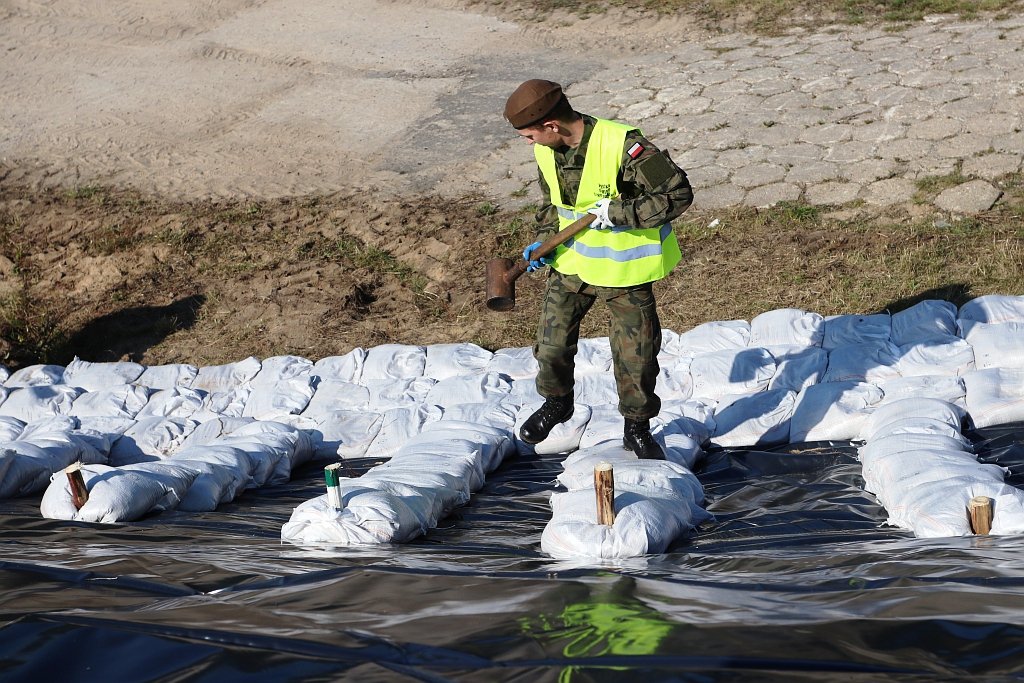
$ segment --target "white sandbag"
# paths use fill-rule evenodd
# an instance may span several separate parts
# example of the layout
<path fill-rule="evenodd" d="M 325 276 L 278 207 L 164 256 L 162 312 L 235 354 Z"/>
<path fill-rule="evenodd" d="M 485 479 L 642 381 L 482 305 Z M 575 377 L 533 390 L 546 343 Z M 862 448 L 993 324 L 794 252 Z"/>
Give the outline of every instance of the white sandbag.
<path fill-rule="evenodd" d="M 973 349 L 976 367 L 980 370 L 992 368 L 1024 368 L 1024 322 L 1007 322 L 1003 323 L 975 323 L 968 333 L 968 340 Z"/>
<path fill-rule="evenodd" d="M 398 344 L 384 344 L 369 349 L 364 360 L 360 382 L 364 384 L 372 380 L 401 379 L 409 379 L 423 377 L 426 360 L 426 350 L 425 346 Z"/>
<path fill-rule="evenodd" d="M 44 490 L 52 474 L 78 461 L 81 451 L 80 444 L 70 439 L 35 439 L 31 441 L 18 439 L 7 443 L 0 450 L 0 458 L 7 461 L 0 469 L 4 469 L 4 476 L 0 483 L 0 499 L 29 495 Z"/>
<path fill-rule="evenodd" d="M 909 417 L 891 422 L 886 426 L 885 431 L 874 438 L 878 438 L 884 434 L 888 436 L 901 435 L 940 435 L 955 439 L 961 434 L 958 426 L 951 425 L 947 419 L 927 417 Z"/>
<path fill-rule="evenodd" d="M 826 316 L 824 320 L 824 333 L 821 346 L 827 350 L 852 344 L 875 343 L 889 341 L 891 336 L 891 316 L 887 313 L 861 315 L 853 314 Z"/>
<path fill-rule="evenodd" d="M 262 361 L 260 370 L 249 382 L 253 388 L 262 387 L 272 387 L 281 382 L 290 380 L 307 379 L 312 375 L 314 367 L 313 362 L 305 358 L 291 355 L 282 355 L 267 358 Z"/>
<path fill-rule="evenodd" d="M 195 472 L 196 477 L 177 506 L 177 510 L 184 512 L 206 512 L 215 510 L 220 504 L 232 501 L 245 486 L 239 485 L 237 471 L 232 467 L 220 463 L 191 460 L 176 461 L 177 464 Z"/>
<path fill-rule="evenodd" d="M 406 501 L 417 500 L 417 491 L 409 487 L 396 486 L 386 492 L 361 483 L 360 479 L 350 480 L 343 479 L 340 486 L 342 510 L 336 510 L 329 504 L 326 494 L 306 501 L 295 508 L 289 520 L 282 528 L 282 540 L 302 546 L 318 547 L 376 545 L 403 541 L 402 535 L 420 528 L 419 519 Z"/>
<path fill-rule="evenodd" d="M 792 308 L 785 308 L 762 313 L 753 318 L 750 323 L 751 335 L 748 345 L 754 347 L 790 346 L 813 347 L 821 347 L 824 335 L 824 318 L 819 314 Z"/>
<path fill-rule="evenodd" d="M 716 426 L 711 442 L 719 447 L 730 448 L 777 445 L 790 442 L 790 423 L 796 402 L 797 393 L 787 389 L 776 389 L 757 393 L 723 397 L 717 405 L 714 417 Z"/>
<path fill-rule="evenodd" d="M 119 417 L 87 416 L 75 418 L 78 423 L 78 429 L 85 430 L 91 430 L 104 433 L 110 435 L 114 440 L 137 422 L 137 420 Z"/>
<path fill-rule="evenodd" d="M 950 302 L 941 300 L 924 300 L 904 310 L 892 314 L 891 319 L 892 328 L 891 341 L 897 346 L 928 341 L 934 339 L 942 340 L 951 335 L 957 335 L 956 317 L 957 313 L 956 306 Z"/>
<path fill-rule="evenodd" d="M 453 421 L 467 422 L 483 426 L 491 427 L 503 430 L 511 434 L 514 428 L 518 407 L 508 402 L 502 402 L 476 403 L 460 404 L 445 406 L 440 422 Z"/>
<path fill-rule="evenodd" d="M 424 377 L 369 379 L 365 380 L 369 395 L 368 408 L 372 411 L 382 412 L 392 408 L 407 407 L 424 403 L 429 392 L 436 383 L 435 379 Z"/>
<path fill-rule="evenodd" d="M 63 383 L 72 386 L 78 387 L 90 392 L 112 388 L 120 385 L 132 383 L 139 378 L 145 369 L 142 365 L 131 362 L 90 362 L 81 360 L 76 356 L 66 367 L 63 374 Z"/>
<path fill-rule="evenodd" d="M 612 366 L 612 353 L 608 336 L 596 338 L 583 338 L 578 341 L 576 354 L 574 358 L 575 368 L 575 376 L 578 378 L 583 375 L 595 373 L 603 374 L 610 371 Z"/>
<path fill-rule="evenodd" d="M 309 375 L 305 375 L 279 381 L 275 383 L 263 384 L 254 384 L 251 392 L 245 402 L 242 412 L 243 417 L 252 417 L 258 420 L 272 420 L 283 415 L 298 414 L 304 410 L 314 394 L 312 379 Z"/>
<path fill-rule="evenodd" d="M 1024 368 L 990 368 L 967 373 L 963 376 L 966 392 L 966 404 L 972 421 L 975 427 L 980 428 L 1024 420 Z"/>
<path fill-rule="evenodd" d="M 693 383 L 690 371 L 691 357 L 666 358 L 660 361 L 659 373 L 656 382 L 655 392 L 663 401 L 684 400 L 689 399 L 693 392 Z"/>
<path fill-rule="evenodd" d="M 293 434 L 267 432 L 252 434 L 241 434 L 237 432 L 219 439 L 212 445 L 233 447 L 244 452 L 253 464 L 250 481 L 247 488 L 257 488 L 284 483 L 290 479 L 291 465 L 291 455 L 294 450 L 296 441 Z"/>
<path fill-rule="evenodd" d="M 551 431 L 546 439 L 533 446 L 522 441 L 518 441 L 519 453 L 524 454 L 550 454 L 571 452 L 577 448 L 592 414 L 592 409 L 588 405 L 580 403 L 574 403 L 574 413 L 567 421 L 555 426 Z M 537 403 L 524 406 L 518 411 L 514 432 L 518 435 L 525 421 L 541 407 L 542 403 Z"/>
<path fill-rule="evenodd" d="M 906 398 L 923 397 L 939 399 L 951 403 L 966 407 L 965 399 L 966 391 L 963 379 L 957 376 L 915 375 L 916 376 L 898 377 L 881 382 L 878 386 L 883 392 L 883 398 L 879 405 Z"/>
<path fill-rule="evenodd" d="M 183 386 L 174 386 L 170 388 L 158 390 L 153 393 L 146 404 L 135 416 L 137 420 L 141 420 L 153 417 L 190 418 L 199 411 L 203 410 L 206 402 L 206 392 L 196 390 Z"/>
<path fill-rule="evenodd" d="M 312 437 L 316 458 L 334 459 L 338 458 L 347 459 L 364 457 L 380 430 L 383 420 L 382 413 L 361 410 L 355 411 L 342 410 L 330 412 L 319 416 L 315 419 L 315 429 L 304 428 Z"/>
<path fill-rule="evenodd" d="M 427 423 L 439 420 L 444 412 L 439 406 L 423 404 L 413 406 L 400 408 L 392 408 L 382 412 L 379 430 L 366 452 L 366 457 L 381 458 L 391 458 L 411 438 L 420 432 Z"/>
<path fill-rule="evenodd" d="M 326 357 L 315 362 L 311 374 L 323 380 L 334 380 L 348 382 L 358 382 L 361 378 L 363 366 L 367 353 L 363 348 L 357 347 L 343 355 Z"/>
<path fill-rule="evenodd" d="M 530 378 L 513 381 L 509 395 L 506 400 L 520 407 L 534 403 L 543 402 L 544 398 L 537 392 L 535 379 Z"/>
<path fill-rule="evenodd" d="M 110 452 L 114 441 L 120 436 L 116 433 L 111 433 L 97 430 L 86 427 L 80 427 L 69 433 L 70 438 L 80 446 L 79 462 L 83 464 L 108 464 Z"/>
<path fill-rule="evenodd" d="M 496 469 L 506 458 L 516 453 L 515 439 L 508 430 L 498 427 L 467 421 L 448 419 L 446 415 L 442 420 L 426 424 L 417 439 L 424 443 L 431 443 L 437 434 L 444 438 L 452 438 L 463 439 L 476 445 L 483 472 L 489 473 Z"/>
<path fill-rule="evenodd" d="M 538 374 L 538 364 L 535 358 L 531 347 L 519 347 L 517 348 L 502 348 L 494 352 L 486 367 L 486 371 L 499 373 L 508 377 L 513 380 L 532 379 Z"/>
<path fill-rule="evenodd" d="M 198 369 L 195 365 L 183 364 L 167 364 L 147 367 L 134 383 L 157 390 L 164 390 L 176 388 L 187 388 L 191 386 L 198 373 Z"/>
<path fill-rule="evenodd" d="M 473 343 L 463 342 L 464 343 L 436 344 L 427 346 L 425 364 L 423 372 L 424 376 L 440 381 L 448 378 L 475 374 L 485 372 L 492 357 L 493 353 Z"/>
<path fill-rule="evenodd" d="M 258 463 L 241 449 L 224 444 L 207 444 L 182 449 L 172 455 L 169 461 L 194 469 L 197 473 L 196 482 L 200 487 L 191 498 L 187 494 L 182 502 L 188 501 L 186 509 L 208 511 L 220 504 L 232 501 L 251 485 L 253 473 Z M 205 463 L 216 466 L 213 468 L 195 467 L 197 463 Z"/>
<path fill-rule="evenodd" d="M 864 421 L 882 397 L 882 391 L 872 384 L 851 381 L 818 384 L 807 387 L 798 394 L 790 426 L 790 441 L 794 443 L 823 440 L 853 440 L 858 438 Z"/>
<path fill-rule="evenodd" d="M 315 386 L 315 392 L 307 405 L 300 414 L 304 416 L 314 418 L 322 417 L 334 411 L 368 409 L 370 398 L 370 392 L 365 386 L 351 382 L 333 379 L 320 379 Z"/>
<path fill-rule="evenodd" d="M 828 353 L 824 348 L 814 347 L 778 346 L 768 348 L 776 363 L 776 369 L 768 385 L 768 390 L 783 389 L 798 392 L 811 385 L 820 382 L 827 368 L 828 362 Z"/>
<path fill-rule="evenodd" d="M 117 417 L 134 419 L 142 408 L 148 403 L 150 389 L 141 386 L 125 384 L 109 388 L 87 391 L 77 396 L 67 414 L 79 417 Z"/>
<path fill-rule="evenodd" d="M 6 381 L 10 376 L 10 372 L 8 368 L 0 363 L 0 384 Z"/>
<path fill-rule="evenodd" d="M 219 417 L 200 423 L 186 438 L 182 444 L 183 448 L 209 444 L 222 436 L 229 434 L 243 426 L 253 422 L 252 418 Z"/>
<path fill-rule="evenodd" d="M 688 434 L 702 444 L 706 442 L 716 429 L 714 415 L 718 400 L 696 398 L 683 401 L 663 401 L 660 414 L 652 420 L 652 430 L 655 423 L 668 431 Z"/>
<path fill-rule="evenodd" d="M 889 457 L 897 457 L 903 453 L 911 451 L 934 450 L 973 452 L 973 447 L 968 439 L 962 435 L 913 433 L 886 433 L 885 435 L 872 439 L 858 448 L 858 457 L 865 462 L 872 462 L 880 458 Z"/>
<path fill-rule="evenodd" d="M 156 416 L 140 420 L 127 430 L 114 442 L 110 452 L 109 464 L 116 467 L 166 458 L 182 448 L 186 439 L 200 425 L 196 421 L 178 418 L 168 418 Z"/>
<path fill-rule="evenodd" d="M 952 336 L 941 338 L 936 336 L 927 341 L 908 344 L 899 347 L 899 358 L 896 368 L 902 376 L 933 375 L 961 375 L 975 369 L 977 347 L 958 337 Z M 1024 352 L 1024 344 L 1021 344 L 1021 351 Z"/>
<path fill-rule="evenodd" d="M 990 535 L 1016 535 L 1024 532 L 1024 491 L 1001 482 L 983 480 L 979 481 L 970 476 L 957 479 L 936 482 L 923 486 L 912 499 L 893 505 L 892 509 L 887 509 L 889 515 L 888 524 L 911 530 L 918 538 L 937 538 L 972 535 L 967 512 L 967 504 L 974 496 L 984 496 L 994 499 L 994 515 Z"/>
<path fill-rule="evenodd" d="M 698 499 L 690 492 L 700 489 L 699 482 L 694 488 L 685 485 L 655 486 L 648 484 L 620 484 L 616 481 L 614 504 L 616 514 L 613 526 L 597 524 L 596 497 L 592 487 L 551 494 L 552 518 L 542 533 L 541 546 L 544 552 L 558 559 L 596 558 L 619 559 L 665 552 L 670 544 L 711 517 L 700 505 L 702 498 Z M 662 481 L 676 472 L 671 463 L 654 463 L 650 465 L 629 465 L 638 476 L 623 475 L 626 479 L 655 480 L 649 470 L 666 469 L 658 479 Z M 684 478 L 694 476 L 687 472 L 678 476 Z"/>
<path fill-rule="evenodd" d="M 194 471 L 184 467 L 158 462 L 119 468 L 97 465 L 82 466 L 82 474 L 90 497 L 80 510 L 75 510 L 66 473 L 62 470 L 54 476 L 42 499 L 40 509 L 42 516 L 48 518 L 110 524 L 137 520 L 151 512 L 173 509 L 181 499 L 196 476 Z"/>
<path fill-rule="evenodd" d="M 959 319 L 984 323 L 1024 322 L 1024 296 L 991 294 L 977 297 L 965 303 L 960 307 L 957 315 Z"/>
<path fill-rule="evenodd" d="M 0 405 L 0 416 L 7 416 L 14 417 L 24 422 L 28 422 L 56 415 L 68 415 L 74 400 L 83 392 L 79 388 L 59 384 L 55 385 L 35 385 L 12 389 L 5 400 Z"/>
<path fill-rule="evenodd" d="M 623 486 L 634 490 L 653 489 L 662 489 L 699 502 L 703 501 L 703 490 L 698 480 L 687 467 L 673 462 L 632 458 L 619 458 L 612 454 L 613 460 L 600 460 L 600 453 L 591 454 L 579 451 L 563 463 L 563 471 L 557 476 L 556 481 L 567 490 L 594 489 L 594 473 L 596 466 L 603 462 L 608 462 L 613 465 L 613 475 L 616 488 Z"/>
<path fill-rule="evenodd" d="M 26 423 L 16 418 L 8 416 L 0 416 L 0 444 L 17 439 L 24 429 Z"/>
<path fill-rule="evenodd" d="M 261 362 L 254 357 L 249 357 L 243 360 L 233 363 L 214 366 L 206 366 L 199 368 L 198 373 L 189 387 L 211 393 L 228 393 L 251 381 L 261 369 Z"/>
<path fill-rule="evenodd" d="M 580 451 L 591 449 L 599 444 L 610 441 L 615 440 L 621 445 L 624 429 L 624 419 L 618 409 L 617 404 L 591 405 L 591 414 L 585 425 L 578 444 Z"/>
<path fill-rule="evenodd" d="M 662 328 L 661 333 L 662 339 L 657 358 L 660 366 L 670 365 L 684 356 L 677 353 L 679 335 L 675 331 L 666 328 Z"/>
<path fill-rule="evenodd" d="M 215 391 L 204 396 L 202 407 L 189 417 L 201 422 L 205 422 L 222 417 L 252 417 L 243 415 L 246 404 L 253 390 L 247 384 L 228 391 Z"/>
<path fill-rule="evenodd" d="M 275 420 L 263 420 L 251 422 L 241 426 L 232 432 L 231 436 L 247 436 L 263 434 L 282 434 L 287 436 L 289 441 L 293 444 L 290 454 L 292 469 L 309 461 L 314 457 L 314 444 L 311 435 L 298 426 Z"/>
<path fill-rule="evenodd" d="M 481 373 L 469 375 L 450 376 L 440 380 L 432 386 L 425 397 L 424 402 L 445 407 L 462 404 L 499 402 L 508 396 L 511 390 L 511 382 L 497 373 Z"/>
<path fill-rule="evenodd" d="M 662 350 L 675 357 L 691 357 L 711 352 L 741 349 L 749 345 L 751 334 L 751 327 L 749 322 L 741 320 L 732 320 L 728 321 L 713 321 L 701 324 L 676 336 L 675 339 L 663 340 Z"/>
<path fill-rule="evenodd" d="M 918 397 L 885 403 L 881 402 L 863 422 L 859 438 L 869 442 L 876 438 L 890 433 L 890 426 L 911 418 L 928 418 L 942 421 L 959 432 L 965 414 L 962 409 L 948 402 L 932 398 Z"/>
<path fill-rule="evenodd" d="M 900 375 L 898 365 L 900 352 L 898 347 L 890 342 L 878 342 L 880 343 L 850 345 L 836 348 L 829 351 L 828 364 L 825 372 L 821 378 L 820 383 L 830 383 L 850 381 L 865 382 L 876 384 Z"/>
<path fill-rule="evenodd" d="M 704 353 L 694 357 L 690 365 L 690 373 L 693 384 L 693 397 L 717 399 L 723 396 L 761 391 L 767 387 L 776 370 L 776 363 L 773 356 L 765 348 L 750 347 L 742 349 L 734 349 Z"/>
<path fill-rule="evenodd" d="M 4 387 L 13 388 L 58 384 L 63 383 L 64 366 L 45 364 L 36 364 L 18 370 L 11 374 L 4 382 Z"/>
<path fill-rule="evenodd" d="M 638 457 L 631 450 L 624 447 L 621 433 L 614 437 L 568 454 L 563 462 L 563 468 L 590 468 L 591 472 L 596 465 L 603 461 L 615 464 L 622 462 L 629 463 L 638 461 Z M 652 434 L 665 453 L 665 460 L 651 462 L 668 462 L 690 470 L 703 454 L 698 443 L 688 435 L 675 431 L 668 431 L 662 428 L 652 428 Z"/>
<path fill-rule="evenodd" d="M 574 400 L 579 403 L 590 405 L 618 404 L 618 392 L 615 378 L 612 371 L 601 373 L 594 373 L 576 376 L 574 386 Z"/>

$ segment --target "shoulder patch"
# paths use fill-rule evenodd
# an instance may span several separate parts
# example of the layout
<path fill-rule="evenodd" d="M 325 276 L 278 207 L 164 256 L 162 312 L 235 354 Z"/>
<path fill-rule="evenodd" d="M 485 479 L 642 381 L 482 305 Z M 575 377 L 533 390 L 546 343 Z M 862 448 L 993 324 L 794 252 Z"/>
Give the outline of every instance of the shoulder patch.
<path fill-rule="evenodd" d="M 641 144 L 637 142 L 632 145 L 627 151 L 628 156 L 629 156 L 633 159 L 637 158 L 644 152 L 645 148 Z"/>

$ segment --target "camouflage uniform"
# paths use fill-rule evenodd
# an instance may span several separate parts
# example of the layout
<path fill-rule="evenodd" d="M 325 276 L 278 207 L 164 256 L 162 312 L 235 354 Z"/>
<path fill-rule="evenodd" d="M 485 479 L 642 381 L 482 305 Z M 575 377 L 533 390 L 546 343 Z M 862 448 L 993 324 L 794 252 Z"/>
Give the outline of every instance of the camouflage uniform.
<path fill-rule="evenodd" d="M 597 298 L 605 301 L 611 315 L 610 338 L 619 400 L 619 410 L 627 419 L 644 420 L 654 417 L 660 410 L 660 400 L 654 392 L 659 368 L 657 358 L 661 343 L 661 330 L 651 283 L 627 287 L 598 287 L 585 283 L 577 275 L 565 275 L 551 269 L 547 283 L 534 351 L 540 367 L 536 382 L 538 392 L 546 398 L 565 396 L 574 390 L 574 358 L 578 344 L 580 323 Z M 666 153 L 658 149 L 636 130 L 627 134 L 617 181 L 618 199 L 613 202 L 609 216 L 617 225 L 630 225 L 639 229 L 657 227 L 679 216 L 691 205 L 693 196 L 686 174 L 674 164 Z M 572 206 L 575 202 L 594 118 L 584 115 L 584 133 L 579 147 L 554 150 L 555 164 L 563 201 Z M 537 213 L 538 239 L 543 240 L 558 230 L 557 211 L 549 202 Z M 637 142 L 644 151 L 635 159 L 624 152 Z M 550 198 L 549 189 L 541 173 L 540 183 L 544 198 Z"/>

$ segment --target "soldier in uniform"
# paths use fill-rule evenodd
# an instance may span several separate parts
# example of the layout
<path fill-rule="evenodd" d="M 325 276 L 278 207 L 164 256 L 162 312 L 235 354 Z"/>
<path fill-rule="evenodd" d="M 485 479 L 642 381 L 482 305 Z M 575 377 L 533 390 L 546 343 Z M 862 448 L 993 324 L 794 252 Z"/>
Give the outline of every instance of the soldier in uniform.
<path fill-rule="evenodd" d="M 655 392 L 661 336 L 652 283 L 666 276 L 681 258 L 678 244 L 670 222 L 691 206 L 693 194 L 685 172 L 633 127 L 574 112 L 559 84 L 534 78 L 521 84 L 507 100 L 503 116 L 534 149 L 542 190 L 548 202 L 537 212 L 538 238 L 522 252 L 531 271 L 550 265 L 534 353 L 539 365 L 536 388 L 546 402 L 523 424 L 519 437 L 531 444 L 543 442 L 553 427 L 571 418 L 574 408 L 574 362 L 581 321 L 597 299 L 602 300 L 611 312 L 610 339 L 620 411 L 625 420 L 623 445 L 642 459 L 664 459 L 664 453 L 650 433 L 650 419 L 659 413 L 661 402 Z M 532 252 L 547 237 L 589 213 L 595 216 L 593 224 L 548 258 L 532 259 Z"/>

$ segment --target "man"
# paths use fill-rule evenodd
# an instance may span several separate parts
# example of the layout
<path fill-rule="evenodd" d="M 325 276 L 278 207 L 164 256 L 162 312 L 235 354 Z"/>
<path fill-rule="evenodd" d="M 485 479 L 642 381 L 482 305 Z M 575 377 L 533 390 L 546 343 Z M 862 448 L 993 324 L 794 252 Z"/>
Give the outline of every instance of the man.
<path fill-rule="evenodd" d="M 581 321 L 597 298 L 605 302 L 611 314 L 610 339 L 621 415 L 625 418 L 623 445 L 642 459 L 664 459 L 664 453 L 650 433 L 650 419 L 660 412 L 661 402 L 655 392 L 661 336 L 652 283 L 666 276 L 681 258 L 670 222 L 691 206 L 693 195 L 686 174 L 635 128 L 574 112 L 558 83 L 536 79 L 523 82 L 507 100 L 503 116 L 533 148 L 539 169 L 540 185 L 549 202 L 537 213 L 538 239 L 522 252 L 530 271 L 550 265 L 534 353 L 539 365 L 536 388 L 546 401 L 522 426 L 519 437 L 531 445 L 543 441 L 554 427 L 573 416 L 574 362 Z M 542 239 L 589 213 L 596 216 L 592 225 L 554 253 L 553 258 L 534 259 L 530 256 Z"/>

